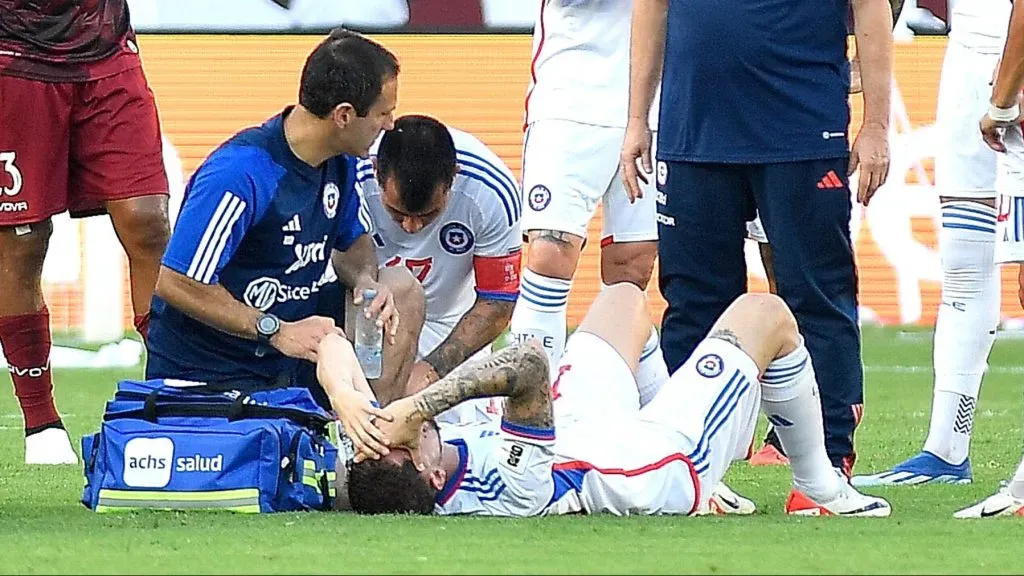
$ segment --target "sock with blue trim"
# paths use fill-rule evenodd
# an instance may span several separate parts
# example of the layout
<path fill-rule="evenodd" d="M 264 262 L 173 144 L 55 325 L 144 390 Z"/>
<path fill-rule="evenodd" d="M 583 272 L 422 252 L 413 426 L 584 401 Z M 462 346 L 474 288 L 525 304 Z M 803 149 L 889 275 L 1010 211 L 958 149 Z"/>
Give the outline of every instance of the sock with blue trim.
<path fill-rule="evenodd" d="M 802 343 L 798 348 L 785 356 L 775 359 L 767 368 L 762 378 L 762 408 L 773 425 L 789 458 L 795 487 L 816 502 L 826 502 L 836 498 L 840 489 L 840 479 L 834 470 L 827 455 L 824 442 L 823 418 L 815 375 L 807 348 Z"/>
<path fill-rule="evenodd" d="M 942 268 L 942 295 L 937 317 L 933 341 L 934 393 L 929 433 L 923 449 L 952 464 L 961 464 L 968 456 L 976 403 L 999 321 L 1000 291 L 1000 275 L 994 260 L 997 209 L 975 202 L 955 201 L 942 204 L 939 237 L 939 250 Z"/>
<path fill-rule="evenodd" d="M 557 375 L 558 365 L 565 348 L 568 295 L 571 287 L 571 280 L 549 277 L 538 274 L 527 268 L 522 275 L 519 297 L 515 306 L 510 325 L 511 334 L 516 342 L 524 342 L 533 338 L 541 343 L 548 357 L 552 376 Z"/>

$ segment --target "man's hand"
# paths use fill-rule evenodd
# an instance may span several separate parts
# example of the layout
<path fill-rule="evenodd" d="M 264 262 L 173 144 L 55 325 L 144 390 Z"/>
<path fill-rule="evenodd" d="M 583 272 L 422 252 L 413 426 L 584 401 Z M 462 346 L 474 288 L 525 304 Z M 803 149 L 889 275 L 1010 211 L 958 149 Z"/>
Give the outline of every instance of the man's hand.
<path fill-rule="evenodd" d="M 386 416 L 383 422 L 378 421 L 376 425 L 388 441 L 391 448 L 403 447 L 415 452 L 419 447 L 422 434 L 422 428 L 427 417 L 415 406 L 415 396 L 410 396 L 395 401 L 388 405 L 383 411 Z M 357 463 L 366 459 L 365 455 L 357 454 L 353 460 Z"/>
<path fill-rule="evenodd" d="M 320 316 L 312 316 L 296 322 L 281 322 L 280 331 L 269 340 L 271 345 L 286 356 L 316 362 L 317 358 L 317 351 L 321 340 L 327 335 L 332 333 L 344 336 L 343 330 L 336 326 L 333 319 Z"/>
<path fill-rule="evenodd" d="M 420 360 L 413 365 L 405 392 L 409 396 L 417 393 L 426 388 L 431 384 L 439 380 L 440 378 L 433 366 L 424 360 Z"/>
<path fill-rule="evenodd" d="M 648 175 L 652 174 L 653 168 L 651 155 L 652 137 L 646 118 L 630 118 L 628 122 L 620 158 L 620 172 L 627 195 L 631 203 L 644 196 L 640 182 L 649 183 Z M 639 171 L 637 163 L 639 159 L 640 165 Z"/>
<path fill-rule="evenodd" d="M 394 345 L 399 323 L 399 314 L 394 301 L 394 297 L 389 287 L 367 278 L 353 288 L 353 304 L 358 307 L 363 305 L 363 292 L 368 289 L 376 291 L 376 296 L 365 312 L 368 318 L 375 318 L 378 326 L 384 328 L 384 332 L 390 343 Z"/>
<path fill-rule="evenodd" d="M 378 427 L 376 423 L 390 420 L 391 416 L 379 408 L 375 407 L 367 396 L 353 389 L 348 389 L 340 392 L 330 399 L 333 410 L 344 427 L 345 432 L 352 440 L 357 453 L 360 457 L 360 461 L 367 459 L 377 459 L 389 453 L 388 446 L 389 440 Z"/>
<path fill-rule="evenodd" d="M 858 134 L 851 152 L 848 175 L 852 175 L 859 166 L 861 171 L 859 179 L 857 195 L 858 201 L 866 207 L 869 203 L 872 197 L 885 182 L 888 175 L 890 159 L 889 150 L 888 130 L 884 127 L 872 125 L 864 125 Z"/>

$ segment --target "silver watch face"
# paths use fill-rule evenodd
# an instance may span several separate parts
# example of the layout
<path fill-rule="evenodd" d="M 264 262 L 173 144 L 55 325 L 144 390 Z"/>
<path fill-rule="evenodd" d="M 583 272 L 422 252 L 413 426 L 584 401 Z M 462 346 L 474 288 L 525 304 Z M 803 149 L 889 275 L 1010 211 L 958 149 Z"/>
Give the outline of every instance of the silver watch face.
<path fill-rule="evenodd" d="M 257 322 L 257 328 L 260 333 L 269 336 L 275 334 L 279 328 L 279 323 L 278 319 L 270 315 L 262 315 Z"/>

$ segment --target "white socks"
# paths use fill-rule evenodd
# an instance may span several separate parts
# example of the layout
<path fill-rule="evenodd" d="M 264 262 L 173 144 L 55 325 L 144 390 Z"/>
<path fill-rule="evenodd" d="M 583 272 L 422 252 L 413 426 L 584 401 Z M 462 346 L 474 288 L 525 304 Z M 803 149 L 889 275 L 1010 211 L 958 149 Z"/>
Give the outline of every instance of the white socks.
<path fill-rule="evenodd" d="M 816 502 L 828 502 L 837 497 L 841 488 L 841 480 L 833 468 L 827 455 L 824 443 L 823 416 L 814 373 L 809 354 L 803 343 L 790 354 L 772 361 L 762 378 L 762 408 L 769 420 L 773 424 L 785 451 L 789 458 L 795 487 Z"/>
<path fill-rule="evenodd" d="M 527 268 L 522 276 L 519 296 L 511 319 L 510 328 L 513 338 L 519 343 L 533 338 L 541 343 L 548 357 L 552 378 L 557 374 L 558 366 L 565 347 L 566 337 L 567 303 L 572 281 L 540 275 Z"/>
<path fill-rule="evenodd" d="M 658 392 L 669 378 L 667 366 L 664 360 L 660 344 L 660 340 L 657 330 L 652 326 L 650 335 L 641 354 L 636 375 L 636 379 L 640 402 L 640 407 L 645 406 Z"/>
<path fill-rule="evenodd" d="M 996 209 L 975 202 L 955 201 L 941 205 L 942 227 L 939 232 L 939 250 L 943 268 L 942 295 L 934 334 L 933 357 L 935 375 L 933 403 L 929 433 L 923 449 L 955 465 L 962 463 L 968 456 L 975 409 L 983 375 L 999 321 L 1000 277 L 994 260 Z"/>

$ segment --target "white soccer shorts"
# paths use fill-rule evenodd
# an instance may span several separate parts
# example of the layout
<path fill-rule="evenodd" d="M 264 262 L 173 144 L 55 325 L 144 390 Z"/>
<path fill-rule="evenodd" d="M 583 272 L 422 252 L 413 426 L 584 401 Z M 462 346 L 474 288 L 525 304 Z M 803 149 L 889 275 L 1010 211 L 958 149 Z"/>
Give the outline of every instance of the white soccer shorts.
<path fill-rule="evenodd" d="M 561 362 L 558 380 L 553 389 L 556 430 L 556 470 L 584 470 L 580 498 L 586 511 L 619 514 L 690 514 L 695 510 L 702 490 L 708 490 L 720 480 L 732 459 L 745 457 L 754 431 L 760 395 L 756 365 L 741 351 L 724 341 L 710 340 L 701 344 L 691 359 L 663 386 L 656 398 L 640 410 L 635 381 L 624 359 L 608 344 L 595 335 L 577 332 L 570 338 Z"/>
<path fill-rule="evenodd" d="M 938 96 L 936 126 L 940 141 L 935 157 L 935 174 L 936 188 L 941 196 L 976 198 L 996 198 L 997 155 L 983 142 L 977 123 L 987 111 L 991 94 L 991 80 L 999 55 L 980 54 L 956 42 L 948 42 L 941 74 Z"/>
<path fill-rule="evenodd" d="M 631 204 L 627 197 L 619 169 L 619 160 L 625 132 L 622 128 L 604 127 L 563 120 L 540 120 L 529 125 L 524 139 L 523 176 L 524 209 L 522 227 L 524 233 L 536 230 L 555 230 L 586 238 L 588 226 L 599 204 L 603 202 L 603 220 L 602 243 L 650 241 L 657 240 L 655 175 L 651 174 L 647 185 L 643 185 L 644 197 Z"/>

